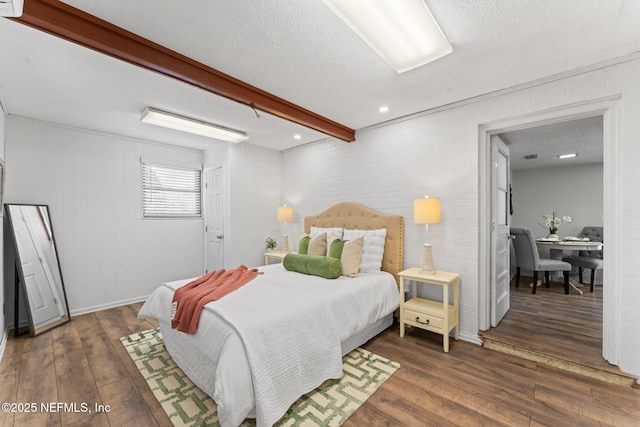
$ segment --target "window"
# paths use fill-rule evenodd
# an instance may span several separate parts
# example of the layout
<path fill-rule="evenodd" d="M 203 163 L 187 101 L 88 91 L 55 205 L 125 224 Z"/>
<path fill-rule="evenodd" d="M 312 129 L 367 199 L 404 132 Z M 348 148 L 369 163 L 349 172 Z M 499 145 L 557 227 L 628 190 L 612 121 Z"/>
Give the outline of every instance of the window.
<path fill-rule="evenodd" d="M 201 170 L 157 165 L 142 162 L 142 182 L 143 190 L 142 201 L 144 218 L 192 218 L 201 216 Z"/>

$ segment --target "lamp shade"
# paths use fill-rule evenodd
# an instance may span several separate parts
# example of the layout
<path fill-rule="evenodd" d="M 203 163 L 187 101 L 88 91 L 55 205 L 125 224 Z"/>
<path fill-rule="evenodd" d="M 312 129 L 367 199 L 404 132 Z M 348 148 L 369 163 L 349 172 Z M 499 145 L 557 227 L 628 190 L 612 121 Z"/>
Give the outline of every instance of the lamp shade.
<path fill-rule="evenodd" d="M 291 207 L 289 206 L 284 205 L 277 208 L 277 221 L 286 223 L 288 222 L 292 222 L 293 216 L 293 211 Z"/>
<path fill-rule="evenodd" d="M 428 224 L 439 223 L 441 219 L 441 215 L 440 198 L 424 198 L 414 200 L 414 221 L 418 224 Z"/>

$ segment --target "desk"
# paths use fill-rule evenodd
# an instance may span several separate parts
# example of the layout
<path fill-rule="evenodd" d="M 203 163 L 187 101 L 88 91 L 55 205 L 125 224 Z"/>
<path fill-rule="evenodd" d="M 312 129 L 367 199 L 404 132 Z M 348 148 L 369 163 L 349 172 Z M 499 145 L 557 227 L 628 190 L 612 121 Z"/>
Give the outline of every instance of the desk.
<path fill-rule="evenodd" d="M 549 249 L 551 258 L 562 260 L 563 258 L 563 251 L 567 250 L 574 251 L 586 250 L 593 251 L 599 251 L 603 249 L 603 243 L 594 241 L 561 241 L 553 242 L 536 240 L 536 244 L 538 248 L 545 248 Z M 582 295 L 584 293 L 578 287 L 578 283 L 570 278 L 569 281 L 570 286 Z M 538 284 L 534 284 L 535 287 Z"/>

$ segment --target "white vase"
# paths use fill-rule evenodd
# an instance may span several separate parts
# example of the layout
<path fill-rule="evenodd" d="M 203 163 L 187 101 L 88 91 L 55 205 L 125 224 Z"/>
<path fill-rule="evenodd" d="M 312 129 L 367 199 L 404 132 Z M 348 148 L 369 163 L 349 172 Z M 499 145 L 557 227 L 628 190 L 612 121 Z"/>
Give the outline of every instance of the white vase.
<path fill-rule="evenodd" d="M 560 239 L 559 235 L 555 234 L 552 233 L 547 236 L 547 239 L 555 239 L 560 240 Z"/>

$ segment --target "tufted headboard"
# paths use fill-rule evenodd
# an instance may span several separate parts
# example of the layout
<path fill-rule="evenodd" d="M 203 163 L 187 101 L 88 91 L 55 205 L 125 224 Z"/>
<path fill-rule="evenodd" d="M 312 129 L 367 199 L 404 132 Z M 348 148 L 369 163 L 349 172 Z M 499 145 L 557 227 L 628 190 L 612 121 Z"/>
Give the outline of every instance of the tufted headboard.
<path fill-rule="evenodd" d="M 384 214 L 373 210 L 358 203 L 350 202 L 341 202 L 317 214 L 304 217 L 304 230 L 309 234 L 311 226 L 320 227 L 341 227 L 345 229 L 352 229 L 369 230 L 387 228 L 382 266 L 382 270 L 391 273 L 398 280 L 398 273 L 403 270 L 403 216 Z"/>

